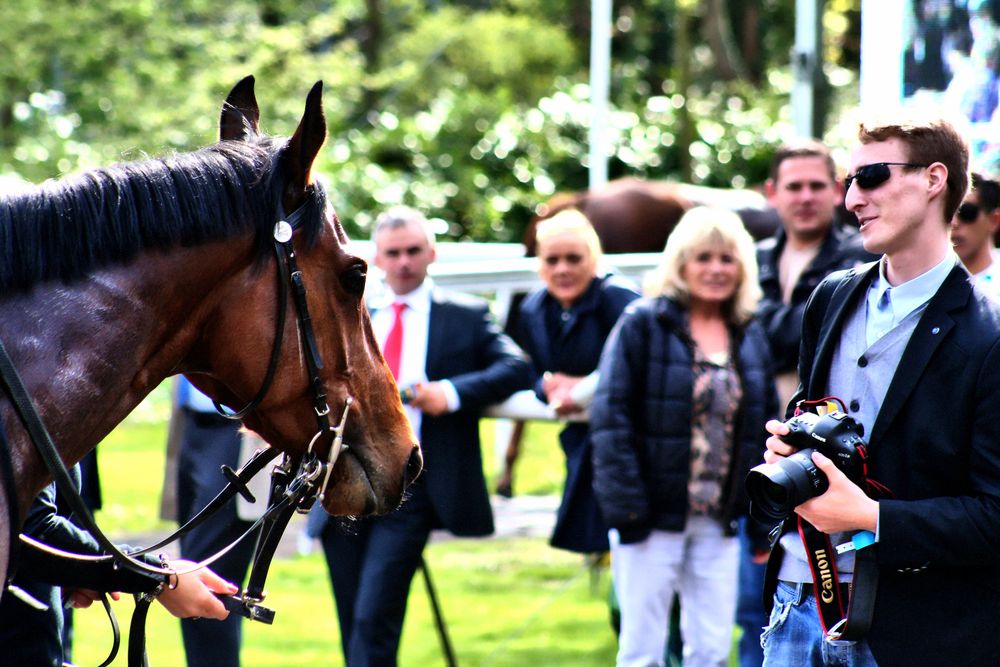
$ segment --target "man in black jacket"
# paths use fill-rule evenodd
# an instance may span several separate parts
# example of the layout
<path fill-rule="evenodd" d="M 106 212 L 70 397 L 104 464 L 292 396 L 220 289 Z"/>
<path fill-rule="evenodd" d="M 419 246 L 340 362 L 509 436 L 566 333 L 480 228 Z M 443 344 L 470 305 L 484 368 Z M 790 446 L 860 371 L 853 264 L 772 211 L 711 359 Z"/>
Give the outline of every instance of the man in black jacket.
<path fill-rule="evenodd" d="M 798 664 L 897 665 L 1000 665 L 1000 424 L 993 405 L 1000 390 L 1000 306 L 975 287 L 951 247 L 948 226 L 968 187 L 968 145 L 946 120 L 862 124 L 847 181 L 846 205 L 858 218 L 865 249 L 885 254 L 878 263 L 837 273 L 818 287 L 805 310 L 799 368 L 802 390 L 792 398 L 819 399 L 833 394 L 843 399 L 852 417 L 863 425 L 868 444 L 867 475 L 893 492 L 871 497 L 824 456 L 814 452 L 810 458 L 829 481 L 828 491 L 797 506 L 796 515 L 846 550 L 835 558 L 840 582 L 858 575 L 850 592 L 872 601 L 869 630 L 857 641 L 825 641 L 816 605 L 817 599 L 836 596 L 837 587 L 825 588 L 818 598 L 804 547 L 792 529 L 770 556 L 778 580 L 770 626 L 764 633 L 765 664 Z M 776 462 L 795 451 L 778 437 L 768 438 L 766 460 Z M 776 436 L 789 431 L 774 420 L 766 426 Z"/>
<path fill-rule="evenodd" d="M 856 230 L 835 220 L 836 212 L 843 200 L 843 190 L 836 178 L 835 164 L 827 147 L 814 139 L 780 146 L 771 162 L 769 178 L 765 185 L 769 203 L 777 211 L 782 224 L 773 237 L 758 243 L 759 279 L 763 294 L 757 314 L 768 338 L 775 368 L 780 410 L 783 414 L 798 383 L 797 367 L 802 317 L 808 298 L 817 285 L 830 273 L 877 258 L 864 250 Z M 739 647 L 740 667 L 759 667 L 763 659 L 759 636 L 767 618 L 760 597 L 768 548 L 766 541 L 750 540 L 744 523 L 741 528 L 740 596 L 737 619 L 744 633 Z"/>

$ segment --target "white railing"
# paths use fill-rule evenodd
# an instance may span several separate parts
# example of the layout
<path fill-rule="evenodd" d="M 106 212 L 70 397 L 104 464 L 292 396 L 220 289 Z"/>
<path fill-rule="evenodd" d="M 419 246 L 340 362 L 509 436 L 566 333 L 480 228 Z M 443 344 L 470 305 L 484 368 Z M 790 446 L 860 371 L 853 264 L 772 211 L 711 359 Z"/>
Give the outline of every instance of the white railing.
<path fill-rule="evenodd" d="M 438 260 L 429 267 L 429 272 L 437 285 L 447 289 L 486 296 L 491 299 L 494 314 L 501 323 L 506 321 L 513 294 L 532 291 L 541 285 L 538 275 L 538 260 L 534 257 L 524 257 L 524 245 L 504 243 L 456 243 L 440 242 L 436 245 Z M 660 257 L 660 253 L 606 254 L 603 261 L 607 269 L 612 269 L 631 280 L 640 288 L 646 274 L 655 267 Z M 352 242 L 351 251 L 370 260 L 374 253 L 371 242 Z M 372 264 L 369 282 L 369 299 L 382 287 L 378 270 Z"/>
<path fill-rule="evenodd" d="M 482 295 L 491 298 L 494 314 L 501 323 L 505 323 L 514 294 L 532 291 L 542 285 L 538 276 L 538 258 L 524 256 L 524 246 L 520 244 L 500 243 L 458 243 L 440 242 L 436 245 L 437 261 L 429 267 L 429 272 L 437 285 L 446 289 Z M 540 402 L 531 391 L 521 391 L 501 403 L 487 408 L 485 416 L 504 419 L 525 420 L 560 421 L 552 408 Z M 655 267 L 660 258 L 661 253 L 605 254 L 604 267 L 627 277 L 640 288 L 647 273 Z M 354 241 L 349 249 L 354 253 L 370 261 L 375 252 L 371 241 Z M 372 274 L 368 283 L 370 298 L 382 287 L 378 269 L 371 265 Z M 586 421 L 588 415 L 585 413 L 571 417 L 570 421 Z M 498 437 L 498 448 L 502 445 Z"/>

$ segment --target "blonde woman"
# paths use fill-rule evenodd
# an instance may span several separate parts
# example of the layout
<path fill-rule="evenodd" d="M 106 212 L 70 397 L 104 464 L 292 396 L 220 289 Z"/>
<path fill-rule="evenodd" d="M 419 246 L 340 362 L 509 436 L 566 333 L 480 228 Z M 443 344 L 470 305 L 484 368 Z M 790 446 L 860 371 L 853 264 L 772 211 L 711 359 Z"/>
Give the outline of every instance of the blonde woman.
<path fill-rule="evenodd" d="M 596 498 L 609 529 L 613 577 L 621 608 L 618 665 L 663 665 L 672 596 L 677 592 L 681 601 L 681 624 L 685 666 L 726 665 L 731 646 L 737 595 L 738 549 L 736 522 L 749 508 L 742 486 L 747 470 L 762 459 L 763 423 L 778 411 L 767 341 L 752 316 L 760 295 L 753 241 L 734 212 L 698 207 L 685 214 L 669 238 L 659 267 L 646 289 L 649 297 L 630 305 L 609 338 L 599 368 L 599 380 L 590 421 Z"/>
<path fill-rule="evenodd" d="M 569 415 L 586 407 L 596 382 L 595 372 L 605 340 L 626 305 L 639 297 L 639 293 L 620 277 L 600 273 L 601 245 L 593 227 L 582 213 L 569 208 L 538 224 L 536 232 L 539 274 L 545 286 L 528 296 L 521 305 L 519 341 L 532 360 L 536 376 L 535 389 L 539 399 L 553 406 L 559 415 Z M 590 451 L 587 423 L 569 423 L 560 434 L 560 442 L 566 458 L 566 483 L 551 540 L 552 546 L 581 553 L 608 551 L 607 528 L 601 518 L 593 495 Z"/>

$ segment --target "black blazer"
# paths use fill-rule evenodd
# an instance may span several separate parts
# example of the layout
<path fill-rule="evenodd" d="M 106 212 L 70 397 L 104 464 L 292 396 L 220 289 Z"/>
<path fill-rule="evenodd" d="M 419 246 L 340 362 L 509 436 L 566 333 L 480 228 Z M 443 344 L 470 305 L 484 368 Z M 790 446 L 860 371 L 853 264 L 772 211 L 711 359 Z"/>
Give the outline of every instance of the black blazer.
<path fill-rule="evenodd" d="M 444 528 L 458 536 L 479 536 L 491 534 L 494 529 L 492 513 L 482 465 L 478 423 L 481 410 L 489 405 L 501 402 L 514 392 L 529 388 L 531 383 L 530 367 L 523 353 L 499 328 L 490 315 L 485 300 L 434 289 L 432 293 L 425 372 L 430 381 L 449 379 L 456 388 L 462 405 L 457 412 L 436 417 L 425 414 L 422 420 L 420 438 L 424 459 L 423 483 L 427 484 L 431 502 Z"/>
<path fill-rule="evenodd" d="M 996 408 L 1000 395 L 1000 306 L 972 286 L 965 268 L 956 266 L 930 301 L 908 343 L 868 439 L 870 446 L 870 476 L 888 486 L 897 498 L 880 501 L 879 541 L 875 547 L 879 578 L 872 628 L 867 639 L 879 665 L 1000 665 L 1000 415 Z M 802 385 L 794 399 L 824 397 L 833 353 L 846 315 L 859 303 L 878 268 L 872 264 L 831 275 L 812 295 L 804 318 L 799 370 Z"/>

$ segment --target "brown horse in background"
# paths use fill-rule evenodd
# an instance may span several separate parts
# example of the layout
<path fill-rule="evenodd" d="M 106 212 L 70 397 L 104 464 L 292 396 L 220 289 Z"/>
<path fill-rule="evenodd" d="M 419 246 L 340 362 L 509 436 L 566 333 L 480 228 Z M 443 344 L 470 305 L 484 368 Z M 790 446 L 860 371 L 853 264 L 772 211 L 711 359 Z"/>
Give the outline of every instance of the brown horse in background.
<path fill-rule="evenodd" d="M 596 230 L 605 253 L 659 252 L 664 248 L 667 238 L 684 212 L 695 206 L 716 206 L 736 211 L 753 237 L 758 240 L 771 236 L 780 222 L 763 195 L 752 190 L 729 190 L 662 181 L 649 181 L 633 178 L 624 178 L 612 181 L 597 189 L 581 192 L 557 194 L 540 208 L 539 215 L 532 220 L 522 238 L 529 257 L 535 254 L 534 230 L 537 223 L 567 208 L 576 208 L 585 214 Z"/>
<path fill-rule="evenodd" d="M 780 222 L 775 211 L 769 207 L 764 196 L 752 190 L 729 190 L 662 181 L 649 181 L 633 178 L 622 178 L 590 191 L 557 194 L 540 208 L 539 215 L 530 222 L 523 238 L 527 256 L 536 254 L 535 227 L 540 221 L 568 208 L 576 208 L 587 216 L 601 241 L 604 252 L 609 254 L 622 253 L 660 252 L 681 216 L 692 207 L 703 205 L 716 206 L 733 210 L 740 216 L 749 232 L 757 241 L 773 235 Z M 517 421 L 515 425 L 506 451 L 504 467 L 497 481 L 497 493 L 509 497 L 512 493 L 513 467 L 519 454 L 524 422 Z M 516 340 L 519 305 L 524 295 L 515 295 L 510 307 L 506 329 Z"/>

